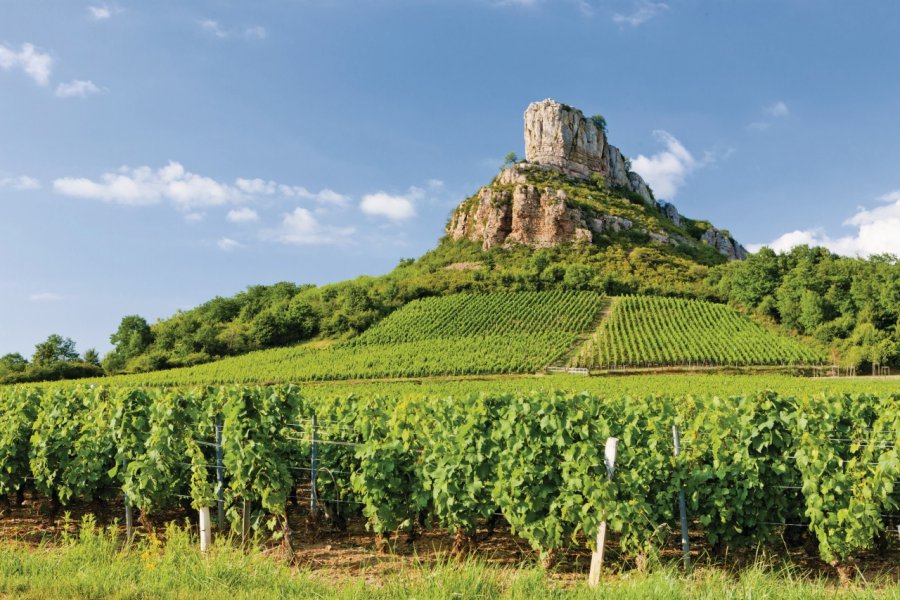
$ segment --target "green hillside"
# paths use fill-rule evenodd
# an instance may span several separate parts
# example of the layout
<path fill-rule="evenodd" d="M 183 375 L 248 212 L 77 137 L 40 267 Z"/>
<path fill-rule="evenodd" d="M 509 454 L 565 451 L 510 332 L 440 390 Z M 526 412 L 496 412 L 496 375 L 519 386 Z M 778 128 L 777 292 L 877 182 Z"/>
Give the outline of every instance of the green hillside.
<path fill-rule="evenodd" d="M 161 384 L 181 384 L 321 381 L 354 379 L 507 373 L 532 373 L 563 356 L 579 338 L 592 328 L 605 302 L 603 296 L 589 292 L 550 291 L 488 294 L 461 294 L 417 300 L 400 309 L 358 338 L 332 345 L 312 344 L 254 352 L 192 367 L 107 378 L 104 382 L 148 385 Z"/>
<path fill-rule="evenodd" d="M 825 357 L 797 340 L 767 330 L 742 313 L 724 305 L 701 301 L 675 298 L 640 296 L 615 298 L 609 315 L 571 360 L 573 366 L 595 368 L 694 365 L 725 365 L 730 366 L 819 364 Z"/>

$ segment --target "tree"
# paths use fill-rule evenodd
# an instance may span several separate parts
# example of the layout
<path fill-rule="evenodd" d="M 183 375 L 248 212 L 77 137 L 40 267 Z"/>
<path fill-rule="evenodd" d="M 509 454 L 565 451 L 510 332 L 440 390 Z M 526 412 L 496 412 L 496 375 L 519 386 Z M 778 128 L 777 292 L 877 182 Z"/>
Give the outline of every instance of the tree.
<path fill-rule="evenodd" d="M 21 373 L 28 367 L 28 360 L 19 353 L 10 353 L 0 357 L 0 375 L 7 373 Z"/>
<path fill-rule="evenodd" d="M 518 162 L 518 158 L 515 152 L 509 152 L 504 158 L 504 166 L 509 166 L 514 164 Z"/>
<path fill-rule="evenodd" d="M 84 352 L 82 360 L 86 363 L 96 366 L 100 366 L 100 358 L 99 354 L 95 348 L 89 348 Z"/>
<path fill-rule="evenodd" d="M 79 356 L 75 348 L 75 342 L 69 338 L 65 338 L 57 334 L 53 334 L 48 337 L 46 341 L 36 345 L 32 361 L 35 366 L 45 366 L 60 362 L 71 362 L 79 360 Z"/>
<path fill-rule="evenodd" d="M 606 120 L 601 114 L 596 114 L 591 117 L 591 119 L 598 128 L 605 133 L 607 133 L 607 124 Z"/>
<path fill-rule="evenodd" d="M 114 345 L 114 349 L 104 358 L 104 365 L 108 372 L 121 371 L 129 360 L 141 354 L 152 344 L 154 337 L 149 325 L 145 319 L 137 315 L 130 315 L 123 318 L 116 332 L 110 336 L 110 342 Z"/>

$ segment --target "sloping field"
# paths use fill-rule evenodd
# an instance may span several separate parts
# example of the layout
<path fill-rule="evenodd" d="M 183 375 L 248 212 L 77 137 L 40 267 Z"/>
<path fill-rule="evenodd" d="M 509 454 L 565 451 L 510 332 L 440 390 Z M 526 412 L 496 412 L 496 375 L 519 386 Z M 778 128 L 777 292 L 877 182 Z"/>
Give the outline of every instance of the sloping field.
<path fill-rule="evenodd" d="M 586 292 L 549 291 L 488 294 L 463 294 L 417 300 L 398 310 L 358 338 L 325 348 L 306 345 L 255 352 L 193 367 L 101 380 L 109 383 L 179 384 L 323 381 L 354 379 L 535 372 L 566 353 L 579 336 L 590 330 L 604 302 L 602 295 Z"/>
<path fill-rule="evenodd" d="M 697 365 L 749 366 L 818 364 L 824 360 L 815 350 L 794 339 L 767 330 L 744 314 L 727 306 L 703 301 L 649 296 L 628 296 L 614 300 L 610 314 L 571 360 L 573 366 L 592 368 Z"/>

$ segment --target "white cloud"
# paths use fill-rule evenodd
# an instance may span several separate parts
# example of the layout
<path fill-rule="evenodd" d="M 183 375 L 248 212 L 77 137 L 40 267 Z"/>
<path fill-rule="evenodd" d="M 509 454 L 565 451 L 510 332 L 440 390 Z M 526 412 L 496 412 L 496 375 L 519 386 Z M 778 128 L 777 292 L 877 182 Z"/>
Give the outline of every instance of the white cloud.
<path fill-rule="evenodd" d="M 9 189 L 17 191 L 27 191 L 40 189 L 41 185 L 40 181 L 34 178 L 26 176 L 16 176 L 4 177 L 0 176 L 0 189 Z"/>
<path fill-rule="evenodd" d="M 785 102 L 779 100 L 773 104 L 763 108 L 763 113 L 767 116 L 775 119 L 782 118 L 786 118 L 790 113 L 789 109 Z M 762 120 L 749 123 L 747 129 L 754 132 L 763 132 L 767 131 L 772 127 L 773 123 L 768 120 Z"/>
<path fill-rule="evenodd" d="M 84 178 L 61 178 L 54 181 L 54 190 L 64 195 L 128 205 L 151 205 L 167 200 L 186 211 L 195 207 L 214 206 L 242 200 L 242 194 L 237 188 L 210 178 L 194 174 L 185 170 L 181 164 L 174 161 L 156 171 L 146 166 L 135 168 L 123 167 L 117 172 L 103 174 L 99 182 Z"/>
<path fill-rule="evenodd" d="M 29 295 L 29 300 L 36 302 L 53 302 L 62 300 L 63 298 L 60 294 L 49 292 L 40 292 Z"/>
<path fill-rule="evenodd" d="M 217 245 L 222 251 L 230 251 L 234 249 L 238 248 L 242 246 L 240 243 L 230 238 L 225 237 L 218 240 Z"/>
<path fill-rule="evenodd" d="M 189 212 L 184 215 L 184 220 L 188 223 L 198 223 L 204 220 L 206 215 L 204 212 Z"/>
<path fill-rule="evenodd" d="M 365 195 L 361 202 L 360 207 L 363 213 L 375 216 L 382 216 L 394 221 L 401 221 L 414 217 L 416 213 L 413 199 L 421 196 L 421 191 L 416 188 L 412 188 L 409 195 L 391 195 L 384 192 L 379 192 Z"/>
<path fill-rule="evenodd" d="M 784 234 L 767 244 L 752 244 L 747 247 L 755 252 L 764 245 L 776 251 L 787 251 L 798 245 L 823 246 L 838 254 L 853 256 L 869 256 L 873 254 L 888 253 L 900 256 L 900 189 L 884 195 L 879 198 L 884 204 L 871 209 L 860 208 L 855 215 L 844 221 L 845 226 L 855 227 L 856 231 L 851 235 L 832 237 L 822 228 L 803 230 L 795 230 Z"/>
<path fill-rule="evenodd" d="M 268 32 L 265 27 L 258 25 L 251 25 L 239 30 L 224 29 L 216 20 L 210 19 L 199 20 L 200 28 L 220 39 L 224 39 L 238 36 L 248 40 L 262 40 L 268 38 Z"/>
<path fill-rule="evenodd" d="M 199 22 L 200 26 L 203 30 L 208 32 L 219 38 L 224 38 L 228 36 L 228 33 L 220 27 L 217 21 L 210 19 L 206 19 Z"/>
<path fill-rule="evenodd" d="M 765 113 L 771 116 L 776 117 L 785 117 L 789 115 L 789 110 L 787 105 L 782 101 L 778 101 L 772 105 L 765 108 Z"/>
<path fill-rule="evenodd" d="M 349 241 L 350 237 L 356 232 L 353 227 L 340 228 L 322 225 L 308 209 L 298 207 L 292 212 L 285 215 L 280 226 L 276 229 L 264 231 L 262 235 L 263 239 L 291 245 L 313 245 L 336 244 Z"/>
<path fill-rule="evenodd" d="M 239 223 L 254 222 L 259 220 L 259 215 L 254 209 L 244 207 L 246 208 L 237 209 L 229 211 L 226 216 L 227 220 L 234 223 Z"/>
<path fill-rule="evenodd" d="M 114 13 L 121 11 L 116 7 L 111 7 L 105 4 L 100 5 L 94 5 L 88 6 L 88 13 L 90 18 L 97 21 L 110 19 Z"/>
<path fill-rule="evenodd" d="M 707 155 L 703 160 L 698 160 L 673 136 L 666 131 L 658 130 L 653 134 L 665 145 L 666 149 L 648 157 L 641 154 L 631 161 L 632 170 L 640 174 L 653 190 L 657 198 L 673 199 L 689 174 L 711 162 L 713 158 Z"/>
<path fill-rule="evenodd" d="M 144 206 L 168 202 L 185 212 L 204 208 L 249 202 L 260 197 L 312 200 L 324 206 L 345 206 L 350 198 L 327 188 L 317 192 L 311 192 L 305 187 L 287 185 L 261 179 L 250 179 L 238 178 L 232 184 L 190 172 L 179 162 L 171 161 L 165 167 L 154 169 L 146 165 L 134 168 L 124 166 L 114 172 L 103 173 L 98 180 L 80 177 L 66 177 L 57 179 L 52 183 L 56 192 L 67 196 L 90 199 L 125 205 Z M 247 221 L 250 209 L 242 211 L 232 211 L 227 218 L 244 217 Z M 202 215 L 189 221 L 202 219 Z"/>
<path fill-rule="evenodd" d="M 313 200 L 319 203 L 340 206 L 345 206 L 349 201 L 349 197 L 338 193 L 333 190 L 326 188 L 318 192 L 311 192 L 306 187 L 281 184 L 270 180 L 237 178 L 236 185 L 239 189 L 249 194 L 260 196 L 280 195 L 289 198 L 296 198 Z"/>
<path fill-rule="evenodd" d="M 243 36 L 248 39 L 258 39 L 260 40 L 268 38 L 268 33 L 265 27 L 258 25 L 245 28 L 243 32 Z"/>
<path fill-rule="evenodd" d="M 3 44 L 0 44 L 0 70 L 21 69 L 37 83 L 43 86 L 48 85 L 54 60 L 50 55 L 37 50 L 33 44 L 25 43 L 18 52 Z"/>
<path fill-rule="evenodd" d="M 669 8 L 667 4 L 660 2 L 653 2 L 646 0 L 640 0 L 634 5 L 634 9 L 630 14 L 615 13 L 612 17 L 613 22 L 621 28 L 631 27 L 636 28 L 650 20 Z"/>
<path fill-rule="evenodd" d="M 90 80 L 74 80 L 68 83 L 60 83 L 55 90 L 55 95 L 60 98 L 77 97 L 84 98 L 90 95 L 101 93 L 102 90 Z"/>

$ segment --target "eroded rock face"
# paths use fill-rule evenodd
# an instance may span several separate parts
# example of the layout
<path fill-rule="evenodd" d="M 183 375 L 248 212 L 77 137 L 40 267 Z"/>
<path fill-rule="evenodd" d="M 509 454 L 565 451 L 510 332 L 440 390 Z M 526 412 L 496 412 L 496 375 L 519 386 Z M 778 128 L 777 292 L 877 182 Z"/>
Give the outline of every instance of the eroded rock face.
<path fill-rule="evenodd" d="M 561 190 L 540 189 L 532 185 L 518 184 L 511 191 L 483 188 L 479 192 L 476 206 L 468 211 L 457 210 L 448 228 L 448 233 L 454 240 L 465 239 L 482 242 L 482 247 L 486 250 L 498 245 L 521 244 L 536 248 L 551 247 L 566 242 L 591 242 L 593 237 L 580 209 L 568 207 L 566 193 Z"/>
<path fill-rule="evenodd" d="M 743 246 L 721 231 L 711 226 L 701 237 L 701 240 L 717 249 L 722 254 L 726 256 L 731 260 L 745 260 L 748 255 L 747 251 Z"/>
<path fill-rule="evenodd" d="M 607 168 L 603 160 L 606 137 L 603 131 L 591 120 L 586 117 L 579 111 L 550 99 L 530 104 L 524 114 L 526 160 L 530 163 L 557 167 L 567 174 L 588 177 L 593 173 L 604 173 Z"/>
<path fill-rule="evenodd" d="M 680 227 L 682 223 L 680 214 L 674 204 L 664 201 L 657 203 L 663 216 L 675 225 Z"/>

